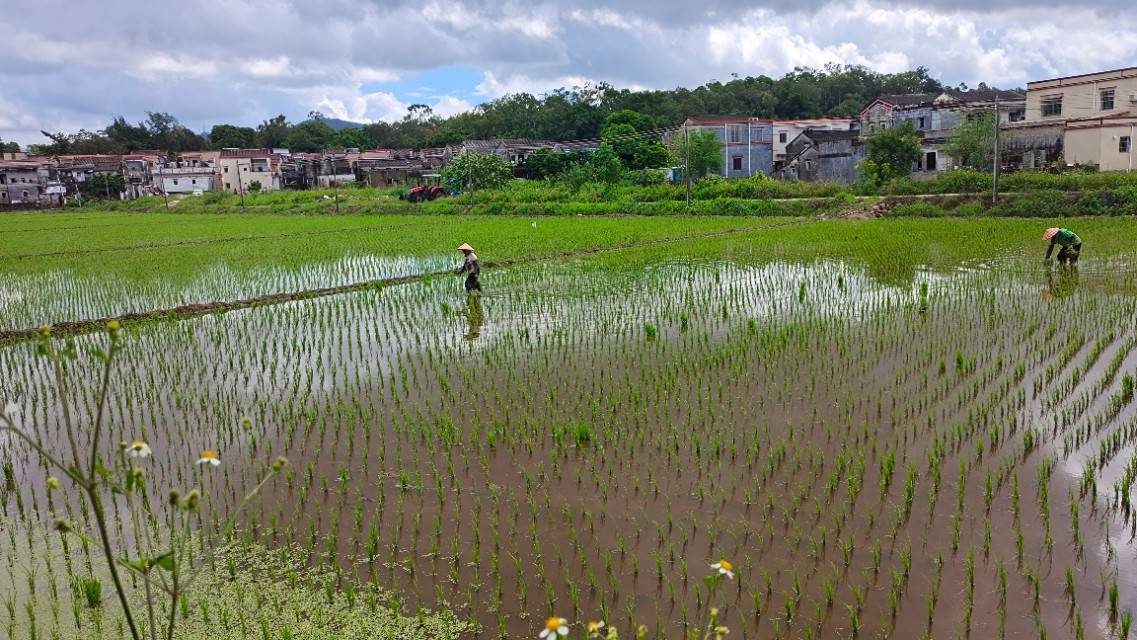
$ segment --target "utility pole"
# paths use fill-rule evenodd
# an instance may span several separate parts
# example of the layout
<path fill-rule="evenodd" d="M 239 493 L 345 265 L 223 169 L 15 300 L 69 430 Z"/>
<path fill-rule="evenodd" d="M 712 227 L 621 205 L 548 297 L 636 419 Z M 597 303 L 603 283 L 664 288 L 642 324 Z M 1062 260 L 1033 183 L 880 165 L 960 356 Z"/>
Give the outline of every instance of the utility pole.
<path fill-rule="evenodd" d="M 245 205 L 244 200 L 244 190 L 243 183 L 241 175 L 241 165 L 239 161 L 236 164 L 238 184 L 238 187 L 240 198 L 241 207 L 244 208 Z"/>
<path fill-rule="evenodd" d="M 335 203 L 335 211 L 338 216 L 339 212 L 338 189 L 338 168 L 337 168 L 335 159 L 333 156 L 332 163 L 332 170 L 333 168 L 332 176 L 333 188 Z"/>
<path fill-rule="evenodd" d="M 473 171 L 472 173 L 474 158 L 471 152 L 467 152 L 471 154 L 467 160 L 468 172 L 468 185 L 470 189 L 470 205 L 476 204 L 476 186 L 473 179 Z"/>
<path fill-rule="evenodd" d="M 993 184 L 992 201 L 992 205 L 997 205 L 998 201 L 999 183 L 1001 168 L 1000 139 L 1000 115 L 999 98 L 996 94 L 995 103 L 995 112 L 994 125 L 995 129 L 994 142 Z"/>
<path fill-rule="evenodd" d="M 688 126 L 686 122 L 684 124 L 684 141 L 685 161 L 684 172 L 686 187 L 686 206 L 689 210 L 691 202 L 692 182 L 690 166 L 690 146 Z"/>

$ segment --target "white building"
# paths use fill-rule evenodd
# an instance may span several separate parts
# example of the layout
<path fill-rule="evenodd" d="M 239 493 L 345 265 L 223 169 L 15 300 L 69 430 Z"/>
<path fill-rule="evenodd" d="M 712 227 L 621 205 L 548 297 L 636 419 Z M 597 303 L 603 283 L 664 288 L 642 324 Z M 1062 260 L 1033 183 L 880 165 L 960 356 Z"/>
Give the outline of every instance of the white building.
<path fill-rule="evenodd" d="M 210 191 L 214 189 L 215 168 L 204 166 L 202 167 L 163 167 L 155 170 L 154 176 L 160 190 L 167 194 L 198 194 Z"/>
<path fill-rule="evenodd" d="M 235 193 L 246 193 L 255 190 L 249 187 L 254 183 L 259 184 L 259 191 L 273 191 L 281 189 L 281 180 L 279 170 L 279 161 L 272 151 L 257 149 L 223 149 L 220 154 L 221 185 L 224 190 Z"/>

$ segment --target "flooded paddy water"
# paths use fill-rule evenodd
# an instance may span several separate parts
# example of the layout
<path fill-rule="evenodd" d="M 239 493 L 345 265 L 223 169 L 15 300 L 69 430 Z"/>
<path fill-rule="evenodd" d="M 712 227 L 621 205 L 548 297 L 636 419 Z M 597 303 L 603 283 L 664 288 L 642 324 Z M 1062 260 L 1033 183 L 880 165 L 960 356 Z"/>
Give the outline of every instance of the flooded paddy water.
<path fill-rule="evenodd" d="M 649 637 L 676 638 L 704 625 L 713 606 L 734 638 L 916 637 L 1115 637 L 1137 604 L 1136 516 L 1127 505 L 1137 470 L 1137 410 L 1132 387 L 1137 370 L 1136 253 L 1124 247 L 1086 256 L 1077 272 L 1039 265 L 1040 256 L 994 242 L 987 254 L 901 256 L 882 249 L 869 222 L 852 228 L 831 222 L 822 235 L 854 231 L 841 252 L 806 246 L 788 232 L 770 230 L 486 271 L 484 296 L 467 298 L 456 279 L 434 278 L 389 288 L 133 327 L 127 332 L 109 408 L 114 441 L 143 438 L 155 452 L 146 464 L 155 497 L 171 488 L 203 487 L 206 519 L 229 512 L 277 454 L 291 460 L 286 473 L 268 484 L 243 517 L 245 531 L 271 547 L 288 546 L 338 570 L 344 584 L 357 579 L 395 589 L 407 609 L 445 605 L 480 624 L 479 638 L 535 636 L 551 614 L 570 620 L 578 637 L 589 619 L 620 627 L 645 624 Z M 41 507 L 82 520 L 77 499 L 48 496 L 42 469 L 19 442 L 0 439 L 0 462 L 12 461 L 0 550 L 25 549 Z M 57 394 L 29 343 L 0 347 L 4 392 L 55 446 L 62 446 Z M 32 637 L 12 561 L 0 585 L 15 638 Z M 735 575 L 711 588 L 703 581 L 725 559 Z M 192 464 L 206 448 L 221 452 L 217 469 Z M 78 411 L 89 411 L 96 389 L 79 385 Z M 358 268 L 406 269 L 414 265 L 388 258 Z M 90 334 L 77 339 L 81 349 L 104 339 Z M 79 361 L 76 374 L 97 372 L 94 364 Z"/>

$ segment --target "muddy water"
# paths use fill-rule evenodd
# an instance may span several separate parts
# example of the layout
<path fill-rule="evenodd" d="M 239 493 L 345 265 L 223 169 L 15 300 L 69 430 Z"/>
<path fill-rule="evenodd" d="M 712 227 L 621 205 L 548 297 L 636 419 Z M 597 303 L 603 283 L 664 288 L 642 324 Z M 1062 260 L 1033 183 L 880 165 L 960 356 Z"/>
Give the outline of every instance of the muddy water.
<path fill-rule="evenodd" d="M 124 438 L 143 432 L 155 448 L 155 486 L 208 483 L 218 512 L 229 508 L 258 470 L 240 461 L 284 453 L 293 461 L 290 476 L 273 483 L 246 522 L 271 542 L 296 544 L 358 576 L 397 588 L 411 607 L 446 602 L 483 624 L 483 637 L 535 634 L 545 616 L 643 623 L 658 637 L 679 637 L 717 606 L 736 637 L 851 637 L 858 622 L 861 637 L 999 637 L 1073 636 L 1079 618 L 1087 637 L 1107 637 L 1112 623 L 1100 584 L 1118 574 L 1122 609 L 1137 608 L 1130 538 L 1103 498 L 1134 447 L 1128 441 L 1102 476 L 1096 510 L 1076 482 L 1100 437 L 1135 417 L 1130 404 L 1071 452 L 1065 438 L 1106 407 L 1121 378 L 1097 384 L 1133 330 L 1134 301 L 1099 278 L 1092 287 L 1059 288 L 1033 271 L 969 268 L 947 273 L 922 272 L 902 286 L 874 282 L 856 263 L 704 262 L 671 255 L 634 272 L 594 260 L 512 269 L 486 278 L 487 295 L 472 304 L 447 280 L 189 321 L 133 335 L 124 365 L 140 372 L 112 402 L 113 422 Z M 6 351 L 3 364 L 18 398 L 44 398 L 43 373 Z M 224 471 L 205 477 L 185 463 L 198 449 L 220 448 Z M 720 557 L 734 562 L 736 576 L 709 593 L 702 580 Z M 1090 363 L 1092 346 L 1111 331 L 1116 338 Z M 1053 417 L 1079 401 L 1087 408 L 1055 425 Z M 1080 546 L 1074 540 L 1070 503 L 1079 504 Z M 1075 576 L 1073 607 L 1065 590 L 1065 568 Z M 929 308 L 919 310 L 920 283 L 929 284 Z M 241 414 L 254 418 L 253 430 L 236 428 Z M 51 405 L 38 400 L 47 421 L 57 420 Z M 1080 380 L 1058 394 L 1076 367 Z M 1119 370 L 1135 368 L 1129 353 Z"/>

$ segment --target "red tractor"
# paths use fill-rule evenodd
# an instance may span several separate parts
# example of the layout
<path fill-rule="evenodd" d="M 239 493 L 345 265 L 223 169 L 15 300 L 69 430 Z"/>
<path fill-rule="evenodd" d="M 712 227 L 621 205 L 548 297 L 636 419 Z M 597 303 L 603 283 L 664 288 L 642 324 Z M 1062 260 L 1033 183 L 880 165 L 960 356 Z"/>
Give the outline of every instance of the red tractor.
<path fill-rule="evenodd" d="M 441 186 L 439 174 L 425 174 L 420 177 L 420 184 L 410 189 L 400 198 L 410 202 L 421 202 L 436 199 L 448 195 L 445 189 Z M 422 183 L 425 179 L 426 183 Z"/>

